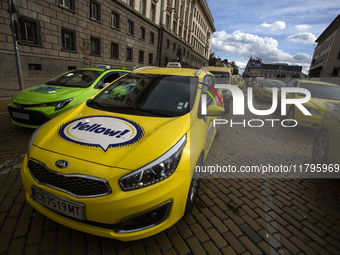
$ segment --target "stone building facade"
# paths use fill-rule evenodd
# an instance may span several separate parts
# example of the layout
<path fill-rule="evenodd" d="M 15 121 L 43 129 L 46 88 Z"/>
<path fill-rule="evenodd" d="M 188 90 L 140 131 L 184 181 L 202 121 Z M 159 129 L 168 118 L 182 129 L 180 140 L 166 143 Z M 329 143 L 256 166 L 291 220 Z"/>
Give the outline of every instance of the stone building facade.
<path fill-rule="evenodd" d="M 330 25 L 326 29 L 317 39 L 317 47 L 315 48 L 309 72 L 309 78 L 340 78 L 340 15 L 338 15 Z"/>
<path fill-rule="evenodd" d="M 130 69 L 136 66 L 166 66 L 167 62 L 174 61 L 179 61 L 185 66 L 197 68 L 208 63 L 212 34 L 215 30 L 214 22 L 208 6 L 205 0 L 12 0 L 19 12 L 14 15 L 20 26 L 19 52 L 23 77 L 53 77 L 71 69 L 87 66 L 94 67 L 98 64 L 106 64 L 115 67 Z M 16 77 L 17 74 L 12 35 L 8 11 L 8 0 L 1 0 L 0 37 L 0 77 Z"/>

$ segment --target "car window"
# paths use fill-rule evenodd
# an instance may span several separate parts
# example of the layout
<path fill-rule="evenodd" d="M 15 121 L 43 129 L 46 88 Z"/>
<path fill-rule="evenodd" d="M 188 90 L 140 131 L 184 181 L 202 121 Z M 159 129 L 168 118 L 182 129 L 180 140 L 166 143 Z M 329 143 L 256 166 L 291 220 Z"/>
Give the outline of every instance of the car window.
<path fill-rule="evenodd" d="M 210 71 L 215 77 L 218 84 L 229 84 L 229 80 L 230 76 L 228 72 L 222 72 L 214 71 Z"/>
<path fill-rule="evenodd" d="M 311 95 L 311 97 L 328 99 L 339 100 L 340 100 L 340 87 L 338 86 L 325 85 L 309 83 L 300 83 L 300 88 L 304 88 L 310 91 Z"/>
<path fill-rule="evenodd" d="M 105 75 L 96 85 L 95 88 L 97 89 L 101 89 L 109 84 L 120 77 L 120 73 L 118 72 L 110 72 L 110 73 Z"/>
<path fill-rule="evenodd" d="M 197 92 L 197 82 L 190 84 L 190 79 L 194 79 L 192 77 L 182 76 L 157 75 L 153 74 L 142 74 L 134 73 L 125 76 L 103 89 L 103 91 L 94 98 L 91 106 L 110 111 L 128 113 L 140 115 L 151 114 L 157 114 L 172 117 L 184 115 L 190 111 L 192 107 L 190 103 L 190 96 L 195 97 L 197 93 L 190 93 L 191 86 Z"/>
<path fill-rule="evenodd" d="M 55 78 L 45 84 L 58 86 L 73 87 L 77 87 L 86 88 L 92 85 L 92 84 L 103 72 L 104 71 L 92 70 L 85 70 L 79 69 L 81 70 L 74 70 L 63 75 Z"/>
<path fill-rule="evenodd" d="M 278 81 L 267 81 L 269 80 L 265 81 L 264 86 L 267 87 L 275 87 L 280 88 L 284 86 L 285 84 L 284 82 Z"/>

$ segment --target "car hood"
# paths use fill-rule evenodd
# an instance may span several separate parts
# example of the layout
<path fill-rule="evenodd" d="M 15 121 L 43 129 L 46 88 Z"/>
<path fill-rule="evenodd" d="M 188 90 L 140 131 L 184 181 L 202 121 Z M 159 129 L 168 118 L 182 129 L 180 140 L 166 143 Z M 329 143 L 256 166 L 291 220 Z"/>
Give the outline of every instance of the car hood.
<path fill-rule="evenodd" d="M 340 101 L 339 100 L 335 100 L 319 98 L 311 98 L 308 102 L 304 104 L 305 106 L 309 107 L 323 111 L 327 111 L 335 106 L 340 103 Z"/>
<path fill-rule="evenodd" d="M 38 86 L 31 87 L 23 90 L 14 95 L 13 100 L 14 102 L 18 102 L 27 104 L 46 103 L 51 102 L 58 101 L 78 96 L 83 93 L 86 88 L 79 88 L 59 86 L 47 85 L 43 84 Z"/>
<path fill-rule="evenodd" d="M 157 117 L 130 115 L 101 111 L 87 107 L 85 103 L 73 108 L 48 122 L 40 129 L 35 138 L 33 144 L 38 147 L 56 153 L 61 154 L 107 166 L 119 168 L 127 170 L 135 170 L 151 162 L 161 156 L 173 146 L 188 132 L 190 125 L 190 113 L 180 117 L 169 118 L 165 117 Z"/>

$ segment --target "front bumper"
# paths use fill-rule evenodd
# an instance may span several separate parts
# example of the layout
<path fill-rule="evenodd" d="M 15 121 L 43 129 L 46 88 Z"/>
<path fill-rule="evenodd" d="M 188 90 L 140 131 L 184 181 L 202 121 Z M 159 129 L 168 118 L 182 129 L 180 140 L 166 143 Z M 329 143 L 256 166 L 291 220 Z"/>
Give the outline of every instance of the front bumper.
<path fill-rule="evenodd" d="M 61 158 L 70 162 L 70 169 L 64 170 L 65 174 L 81 169 L 82 173 L 86 175 L 95 174 L 97 178 L 105 178 L 110 184 L 112 191 L 111 193 L 103 196 L 95 197 L 79 198 L 37 182 L 32 176 L 27 166 L 28 160 L 27 155 L 25 158 L 21 168 L 22 181 L 26 192 L 27 201 L 37 210 L 49 218 L 61 224 L 80 231 L 100 236 L 126 241 L 134 240 L 144 238 L 155 234 L 170 227 L 178 221 L 184 214 L 185 208 L 190 182 L 190 171 L 177 171 L 170 177 L 160 182 L 147 187 L 131 191 L 122 191 L 118 183 L 119 178 L 129 172 L 121 169 L 107 167 L 57 154 L 48 152 L 37 148 L 32 148 L 31 154 L 35 155 L 39 154 L 39 160 L 44 159 L 47 168 L 55 171 L 54 163 Z M 73 218 L 52 210 L 33 200 L 31 186 L 36 187 L 55 196 L 71 201 L 84 204 L 85 210 L 85 221 Z M 158 224 L 134 229 L 130 227 L 131 232 L 119 229 L 123 222 L 140 215 L 144 215 L 155 210 L 163 205 L 167 206 L 164 218 Z"/>

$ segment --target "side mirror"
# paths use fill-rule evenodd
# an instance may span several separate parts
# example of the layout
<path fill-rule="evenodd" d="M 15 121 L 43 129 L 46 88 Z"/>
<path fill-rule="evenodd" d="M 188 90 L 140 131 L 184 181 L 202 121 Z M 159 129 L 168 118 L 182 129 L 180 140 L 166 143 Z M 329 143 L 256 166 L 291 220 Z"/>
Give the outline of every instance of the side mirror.
<path fill-rule="evenodd" d="M 226 110 L 222 107 L 214 105 L 209 105 L 207 109 L 207 115 L 210 116 L 218 116 L 222 115 L 225 111 Z"/>

